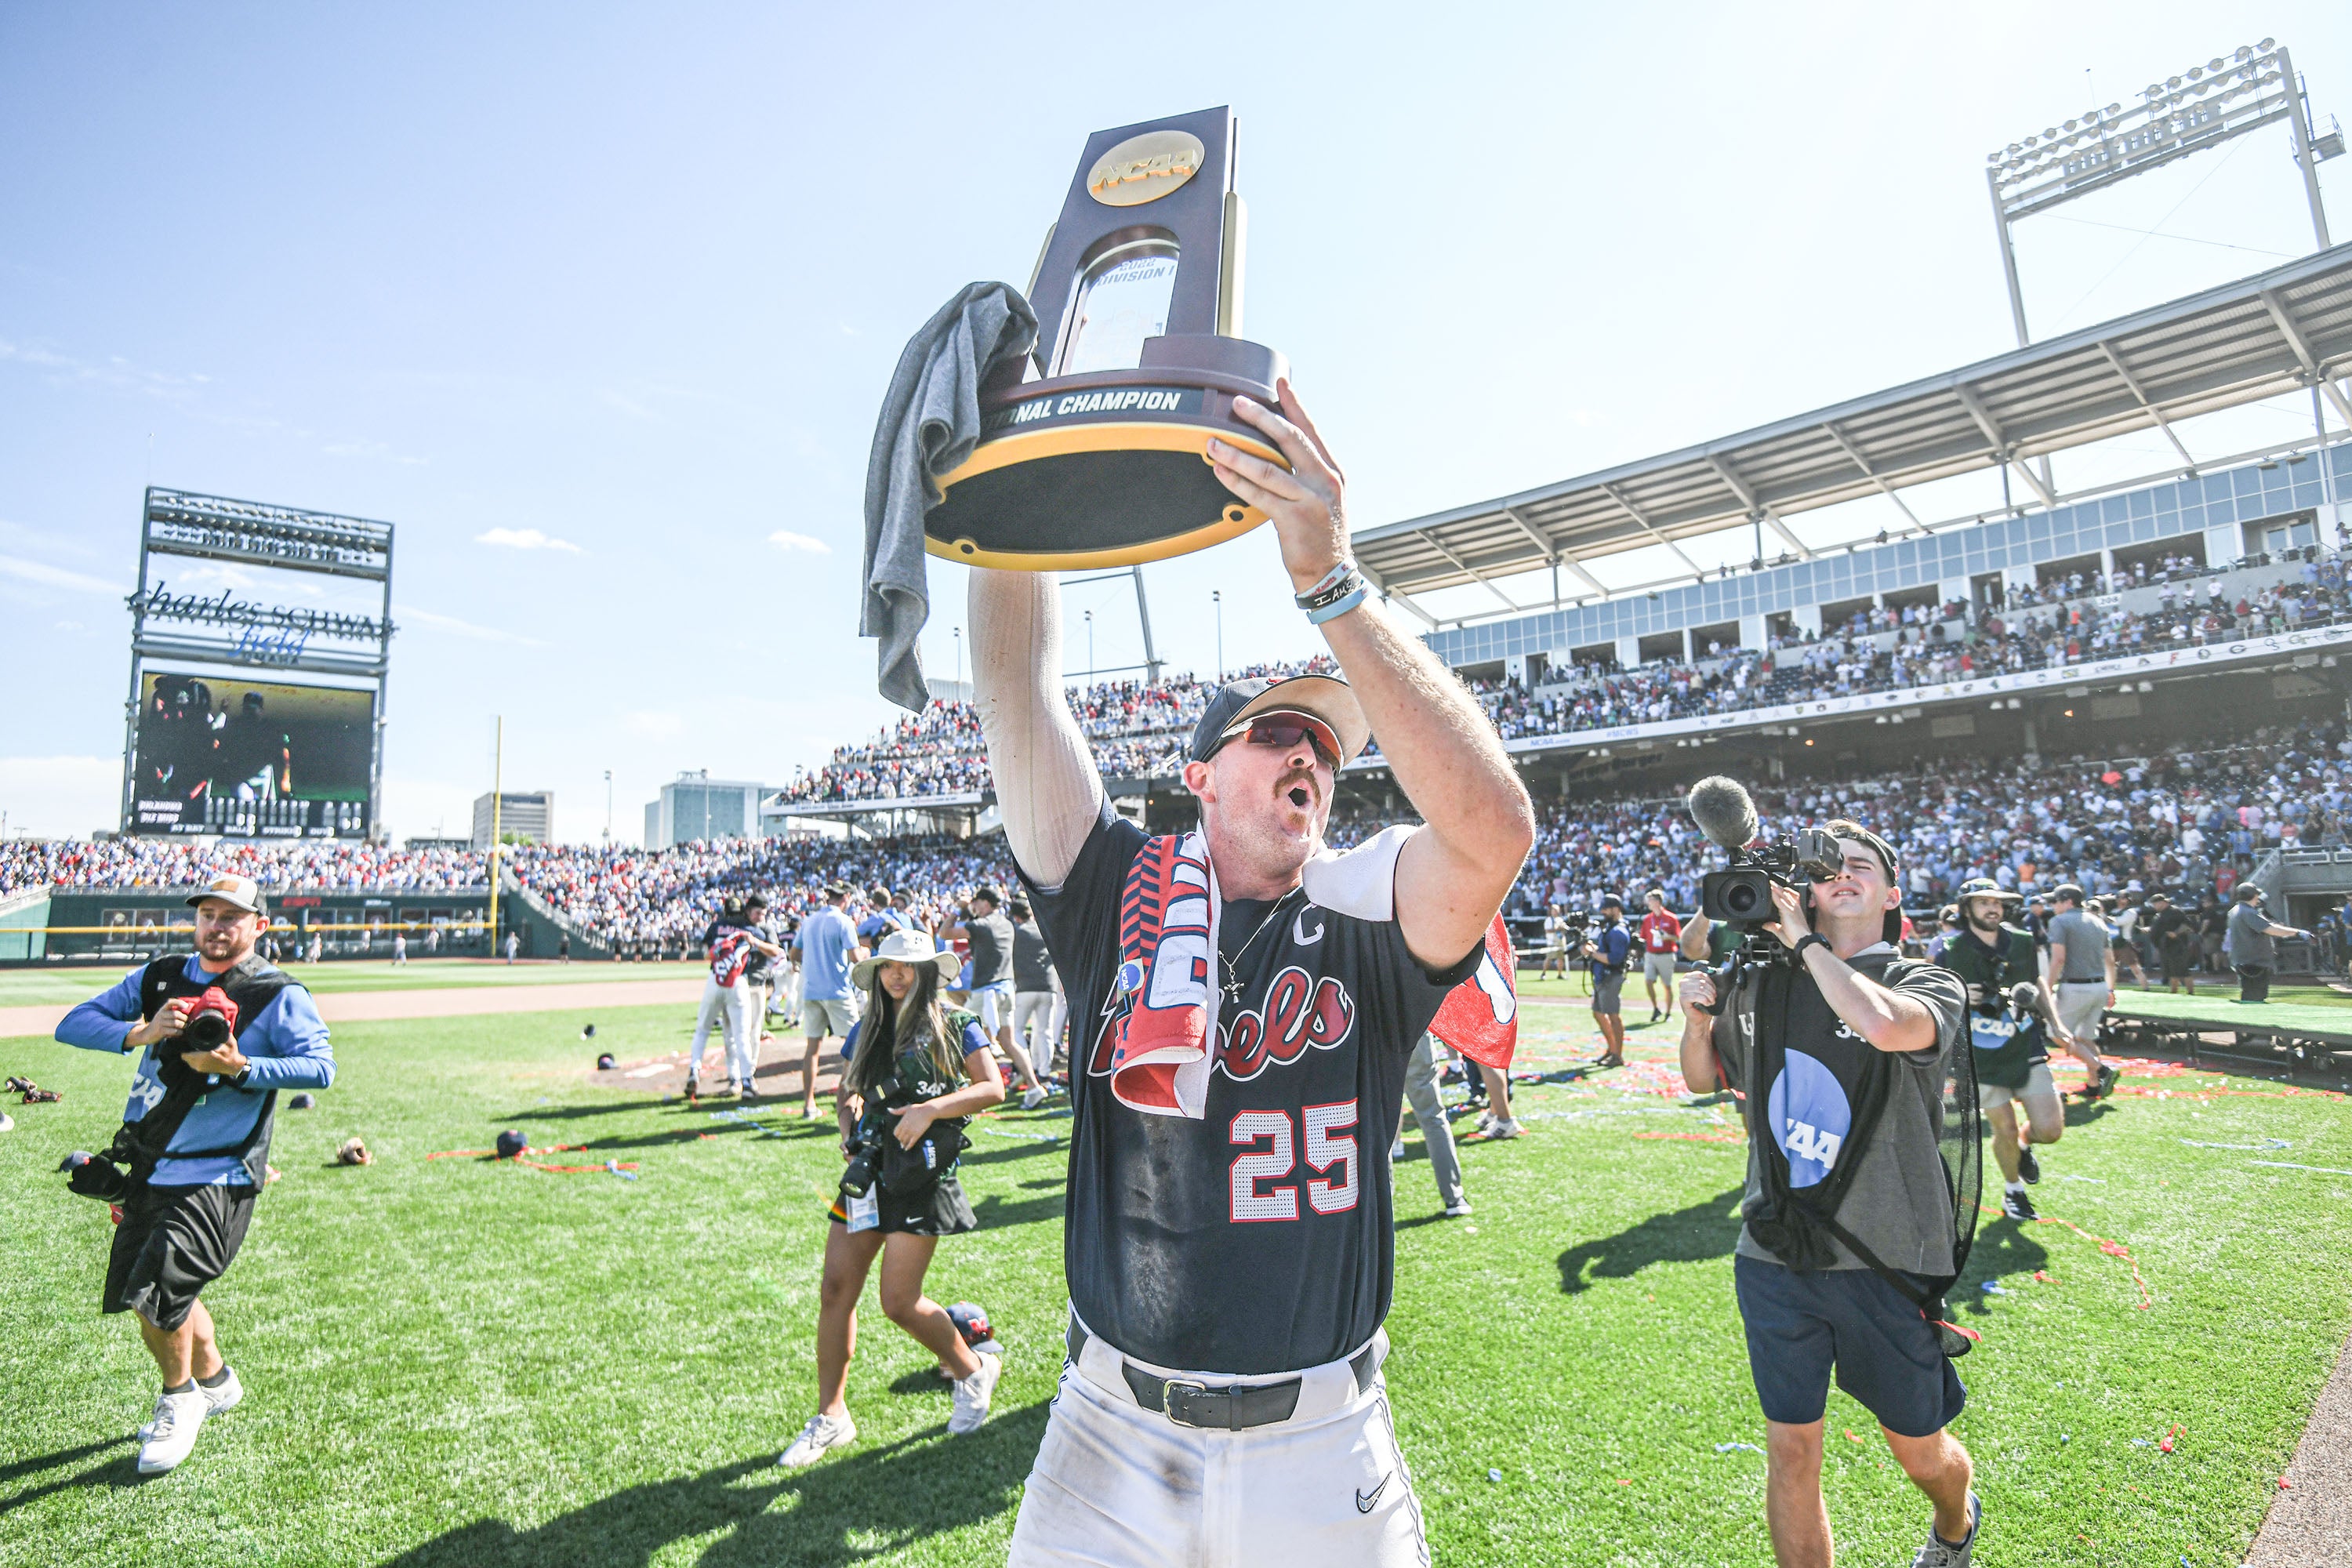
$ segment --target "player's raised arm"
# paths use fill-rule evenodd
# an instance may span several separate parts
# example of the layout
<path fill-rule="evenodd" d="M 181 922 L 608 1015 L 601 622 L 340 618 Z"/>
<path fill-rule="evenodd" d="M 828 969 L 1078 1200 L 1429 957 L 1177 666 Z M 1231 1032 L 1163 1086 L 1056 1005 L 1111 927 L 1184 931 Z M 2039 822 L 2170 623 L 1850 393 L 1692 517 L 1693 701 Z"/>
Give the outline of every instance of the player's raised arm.
<path fill-rule="evenodd" d="M 1433 967 L 1454 963 L 1481 941 L 1534 842 L 1532 805 L 1486 714 L 1438 659 L 1394 623 L 1356 576 L 1349 550 L 1343 500 L 1344 479 L 1286 380 L 1279 388 L 1285 417 L 1244 397 L 1235 409 L 1274 441 L 1292 464 L 1289 471 L 1218 440 L 1209 447 L 1220 479 L 1241 498 L 1268 513 L 1276 528 L 1286 569 L 1303 601 L 1346 590 L 1310 614 L 1337 610 L 1319 624 L 1397 780 L 1427 827 L 1411 837 L 1397 862 L 1396 907 L 1402 935 L 1414 956 Z"/>
<path fill-rule="evenodd" d="M 1007 838 L 1017 864 L 1039 887 L 1053 888 L 1066 879 L 1101 810 L 1104 791 L 1088 750 L 1061 689 L 1061 623 L 1057 581 L 1051 574 L 975 568 L 971 574 L 968 610 L 973 636 L 974 695 Z"/>

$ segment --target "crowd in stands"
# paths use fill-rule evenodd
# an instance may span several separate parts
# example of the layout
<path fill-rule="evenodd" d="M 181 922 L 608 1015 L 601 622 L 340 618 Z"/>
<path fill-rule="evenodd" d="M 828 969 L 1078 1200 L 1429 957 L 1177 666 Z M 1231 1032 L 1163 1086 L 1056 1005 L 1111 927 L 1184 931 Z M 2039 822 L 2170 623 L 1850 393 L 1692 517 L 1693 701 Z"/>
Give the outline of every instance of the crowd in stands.
<path fill-rule="evenodd" d="M 1586 665 L 1564 681 L 1529 686 L 1515 679 L 1475 683 L 1506 739 L 1554 734 L 1930 685 L 2094 661 L 2136 652 L 2202 646 L 2352 620 L 2352 597 L 2340 555 L 2313 550 L 2303 559 L 2281 561 L 2259 582 L 2226 593 L 2222 580 L 2182 556 L 2101 582 L 2075 574 L 2038 589 L 2012 589 L 2000 606 L 1923 605 L 1858 610 L 1840 630 L 1779 639 L 1769 651 L 1716 649 L 1695 664 L 1664 661 L 1622 671 Z M 2100 607 L 2099 595 L 2133 587 L 2156 589 L 2156 607 L 2131 611 Z"/>
<path fill-rule="evenodd" d="M 2257 728 L 2228 744 L 2115 759 L 2044 760 L 2035 767 L 2016 757 L 1939 758 L 1914 771 L 1753 789 L 1764 835 L 1772 837 L 1843 816 L 1882 834 L 1903 857 L 1906 905 L 1916 911 L 1941 907 L 1964 881 L 1983 876 L 2031 898 L 2065 882 L 2135 902 L 2159 889 L 2191 907 L 2209 895 L 2226 904 L 2236 885 L 2273 849 L 2342 846 L 2352 839 L 2352 742 L 2340 721 Z M 1696 835 L 1678 796 L 1554 802 L 1544 809 L 1536 847 L 1513 901 L 1516 913 L 1593 908 L 1611 891 L 1637 908 L 1641 892 L 1661 886 L 1676 910 L 1696 907 L 1699 878 L 1725 858 Z"/>
<path fill-rule="evenodd" d="M 1664 660 L 1621 670 L 1604 662 L 1559 669 L 1561 679 L 1473 681 L 1506 740 L 1570 733 L 2067 666 L 2137 651 L 2200 646 L 2352 619 L 2342 556 L 2312 549 L 2277 562 L 2261 580 L 2226 591 L 2221 575 L 2188 555 L 2163 557 L 2107 574 L 2074 573 L 2037 586 L 2011 586 L 1999 606 L 1933 604 L 1860 607 L 1825 632 L 1779 635 L 1766 649 L 1709 647 L 1694 661 Z M 917 798 L 992 789 L 977 718 L 969 704 L 938 700 L 864 745 L 840 748 L 822 769 L 799 776 L 782 793 L 792 801 L 820 802 Z M 1072 690 L 1073 706 L 1106 777 L 1173 775 L 1211 685 L 1186 674 L 1155 682 L 1126 681 Z M 2101 607 L 2100 597 L 2136 589 L 2155 591 L 2154 607 Z M 1271 666 L 1234 673 L 1269 673 Z"/>
<path fill-rule="evenodd" d="M 771 917 L 789 929 L 823 901 L 824 885 L 838 882 L 856 889 L 862 900 L 876 888 L 906 892 L 926 924 L 938 925 L 963 895 L 981 884 L 1018 885 L 1002 836 L 962 841 L 943 836 L 909 836 L 885 840 L 797 837 L 685 844 L 662 851 L 567 846 L 531 847 L 512 861 L 520 880 L 589 936 L 631 956 L 686 951 L 725 899 L 761 892 L 772 900 Z"/>
<path fill-rule="evenodd" d="M 296 888 L 322 890 L 438 891 L 488 888 L 487 858 L 477 852 L 444 848 L 407 849 L 365 843 L 290 842 L 223 840 L 205 846 L 169 838 L 138 837 L 94 841 L 25 839 L 0 840 L 0 896 L 40 884 L 57 888 L 180 888 L 199 885 L 217 874 L 252 877 L 265 890 Z"/>
<path fill-rule="evenodd" d="M 1975 875 L 2031 893 L 2070 879 L 2096 893 L 2223 897 L 2271 848 L 2344 845 L 2352 833 L 2352 748 L 2339 730 L 2257 730 L 2234 745 L 2095 763 L 2026 765 L 2017 758 L 1940 761 L 1922 771 L 1758 791 L 1769 831 L 1844 814 L 1883 832 L 1906 855 L 1910 904 L 1932 908 Z M 1879 611 L 1839 635 L 1685 663 L 1583 671 L 1574 683 L 1487 682 L 1479 689 L 1505 738 L 1567 731 L 2088 660 L 2138 647 L 2179 646 L 2352 619 L 2342 558 L 2313 550 L 2231 588 L 2184 558 L 2141 567 L 2130 586 L 2156 589 L 2154 605 L 2127 613 L 2088 595 L 2116 584 L 2066 580 L 2040 594 L 2014 589 L 2001 606 L 1942 619 L 1949 605 Z M 756 888 L 779 900 L 776 914 L 795 920 L 827 880 L 906 890 L 935 911 L 976 883 L 1012 879 L 1000 839 L 792 837 L 644 849 L 525 846 L 509 858 L 513 875 L 591 939 L 638 952 L 682 950 L 721 897 Z M 487 857 L 472 850 L 368 845 L 123 838 L 94 842 L 14 839 L 0 843 L 0 897 L 28 887 L 182 888 L 225 872 L 251 876 L 267 890 L 458 891 L 487 887 Z M 1720 858 L 1696 837 L 1675 799 L 1549 802 L 1515 906 L 1592 908 L 1601 893 L 1664 887 L 1675 909 L 1696 907 L 1699 875 Z M 980 725 L 969 704 L 937 701 L 865 746 L 845 749 L 789 792 L 812 800 L 908 796 L 987 786 Z M 1182 677 L 1097 685 L 1072 696 L 1107 777 L 1174 773 L 1211 685 Z M 1341 821 L 1332 833 L 1343 844 L 1365 825 Z"/>
<path fill-rule="evenodd" d="M 1910 771 L 1754 789 L 1767 836 L 1846 816 L 1884 834 L 1905 858 L 1906 903 L 1916 910 L 1937 908 L 1967 879 L 1985 876 L 2029 896 L 2066 881 L 2134 900 L 2160 889 L 2189 903 L 2229 894 L 2270 850 L 2352 843 L 2352 740 L 2339 722 L 2253 728 L 2219 743 L 2103 760 L 1941 757 Z M 1015 885 L 1002 837 L 961 840 L 937 836 L 878 839 L 796 837 L 689 844 L 661 851 L 586 846 L 522 846 L 509 854 L 512 875 L 585 937 L 630 954 L 683 953 L 725 897 L 765 891 L 786 923 L 813 909 L 828 881 L 904 892 L 934 922 L 978 884 Z M 441 890 L 486 887 L 483 853 L 344 844 L 186 844 L 165 839 L 86 842 L 25 839 L 0 844 L 0 896 L 29 886 L 187 888 L 224 870 L 252 876 L 267 889 Z M 1546 802 L 1534 850 L 1511 904 L 1515 914 L 1594 908 L 1611 891 L 1637 907 L 1643 890 L 1660 886 L 1678 911 L 1696 907 L 1700 877 L 1723 860 L 1692 828 L 1677 795 Z M 1387 823 L 1368 817 L 1333 822 L 1331 840 L 1344 846 Z"/>
<path fill-rule="evenodd" d="M 799 774 L 779 793 L 786 801 L 816 803 L 924 797 L 992 789 L 977 711 L 966 702 L 935 700 L 919 714 L 904 716 L 870 743 L 836 749 L 823 769 Z M 1107 777 L 1164 777 L 1179 770 L 1191 732 L 1216 684 L 1185 674 L 1153 681 L 1108 682 L 1069 690 L 1072 710 L 1091 744 L 1098 770 Z M 1226 679 L 1334 668 L 1327 655 L 1298 664 L 1261 664 L 1229 672 Z"/>

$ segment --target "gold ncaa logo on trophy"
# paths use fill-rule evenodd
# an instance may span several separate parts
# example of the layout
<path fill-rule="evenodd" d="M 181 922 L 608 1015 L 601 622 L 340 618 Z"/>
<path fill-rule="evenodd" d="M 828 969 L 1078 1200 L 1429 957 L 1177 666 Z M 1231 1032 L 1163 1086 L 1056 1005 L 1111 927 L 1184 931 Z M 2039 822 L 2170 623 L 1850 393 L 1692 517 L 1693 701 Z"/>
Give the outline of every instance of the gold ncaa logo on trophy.
<path fill-rule="evenodd" d="M 1127 565 L 1195 552 L 1244 533 L 1266 520 L 1219 483 L 1204 455 L 1211 436 L 1279 463 L 1285 461 L 1255 429 L 1233 416 L 1233 399 L 1243 395 L 1272 406 L 1287 363 L 1277 351 L 1241 339 L 1245 210 L 1234 184 L 1235 125 L 1228 107 L 1095 133 L 1081 156 L 1060 216 L 1048 231 L 1027 295 L 1039 321 L 1038 347 L 982 392 L 982 437 L 968 460 L 939 479 L 946 498 L 925 516 L 926 548 L 935 556 L 996 568 L 1046 570 Z"/>

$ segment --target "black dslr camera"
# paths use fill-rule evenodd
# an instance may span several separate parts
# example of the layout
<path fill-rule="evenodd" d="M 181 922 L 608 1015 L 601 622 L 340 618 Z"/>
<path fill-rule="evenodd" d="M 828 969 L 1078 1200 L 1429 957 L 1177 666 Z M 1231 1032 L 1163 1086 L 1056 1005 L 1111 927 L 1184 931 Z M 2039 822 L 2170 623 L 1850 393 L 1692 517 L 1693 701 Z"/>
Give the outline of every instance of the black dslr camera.
<path fill-rule="evenodd" d="M 210 987 L 199 996 L 174 1041 L 174 1049 L 184 1052 L 209 1052 L 229 1043 L 234 1037 L 237 1008 L 219 987 Z"/>
<path fill-rule="evenodd" d="M 864 1198 L 874 1189 L 883 1159 L 880 1139 L 865 1139 L 853 1143 L 839 1184 L 839 1190 L 844 1198 Z"/>
<path fill-rule="evenodd" d="M 1759 847 L 1729 848 L 1730 868 L 1706 875 L 1702 880 L 1701 910 L 1710 921 L 1722 921 L 1750 933 L 1778 919 L 1770 890 L 1777 884 L 1802 893 L 1815 881 L 1835 879 L 1843 869 L 1843 857 L 1832 837 L 1818 829 L 1802 829 L 1785 838 Z"/>

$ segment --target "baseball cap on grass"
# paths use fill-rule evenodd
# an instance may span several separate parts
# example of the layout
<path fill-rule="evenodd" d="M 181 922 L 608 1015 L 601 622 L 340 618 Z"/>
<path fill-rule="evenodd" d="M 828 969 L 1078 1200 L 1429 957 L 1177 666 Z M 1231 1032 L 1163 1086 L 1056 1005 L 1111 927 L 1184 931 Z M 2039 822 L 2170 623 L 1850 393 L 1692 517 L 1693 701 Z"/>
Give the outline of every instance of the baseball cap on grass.
<path fill-rule="evenodd" d="M 257 882 L 251 878 L 224 874 L 213 877 L 205 888 L 184 899 L 185 905 L 194 908 L 207 900 L 219 900 L 255 914 L 267 914 L 264 900 Z"/>
<path fill-rule="evenodd" d="M 1336 675 L 1297 675 L 1251 678 L 1227 683 L 1213 693 L 1193 734 L 1187 756 L 1193 761 L 1206 761 L 1227 741 L 1246 730 L 1253 719 L 1270 712 L 1295 712 L 1319 721 L 1339 742 L 1339 762 L 1343 764 L 1359 753 L 1370 737 L 1360 703 L 1344 679 Z"/>

